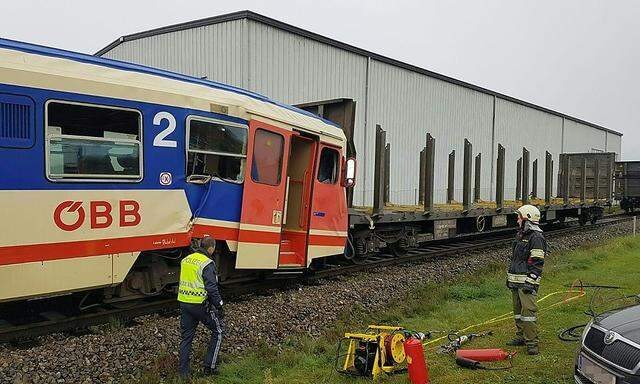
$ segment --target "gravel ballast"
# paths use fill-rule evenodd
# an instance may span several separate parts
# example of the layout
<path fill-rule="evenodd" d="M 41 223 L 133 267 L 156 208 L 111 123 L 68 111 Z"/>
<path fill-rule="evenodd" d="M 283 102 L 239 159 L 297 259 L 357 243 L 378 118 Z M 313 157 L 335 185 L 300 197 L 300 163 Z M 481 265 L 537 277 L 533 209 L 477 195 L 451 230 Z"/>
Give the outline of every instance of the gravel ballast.
<path fill-rule="evenodd" d="M 355 302 L 366 311 L 374 311 L 385 307 L 404 295 L 411 288 L 428 282 L 437 283 L 480 269 L 490 260 L 507 260 L 511 252 L 508 245 L 437 260 L 426 260 L 380 268 L 374 271 L 319 281 L 317 285 L 301 285 L 297 288 L 266 295 L 254 295 L 245 300 L 226 304 L 226 329 L 223 346 L 223 353 L 239 353 L 260 342 L 278 345 L 291 335 L 303 333 L 318 336 L 339 318 L 340 313 L 349 310 Z M 102 383 L 126 381 L 133 378 L 142 371 L 163 368 L 158 366 L 159 356 L 165 356 L 169 366 L 164 369 L 173 369 L 180 337 L 178 316 L 164 317 L 157 314 L 136 319 L 135 324 L 128 327 L 106 326 L 97 327 L 92 334 L 73 336 L 59 334 L 41 337 L 37 346 L 23 349 L 7 345 L 0 345 L 0 383 Z M 627 222 L 550 238 L 549 245 L 553 253 L 630 234 L 632 229 L 631 223 Z M 193 349 L 201 348 L 210 335 L 208 331 L 199 331 Z"/>

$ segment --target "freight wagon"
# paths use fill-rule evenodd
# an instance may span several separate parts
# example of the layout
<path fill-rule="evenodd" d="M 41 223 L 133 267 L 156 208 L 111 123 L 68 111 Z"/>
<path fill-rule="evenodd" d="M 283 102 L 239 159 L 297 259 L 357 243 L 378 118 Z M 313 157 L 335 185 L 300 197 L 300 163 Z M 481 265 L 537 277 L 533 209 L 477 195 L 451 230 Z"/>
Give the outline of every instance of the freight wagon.
<path fill-rule="evenodd" d="M 636 208 L 640 208 L 640 161 L 627 161 L 623 162 L 616 162 L 615 167 L 615 175 L 616 199 L 620 201 L 620 207 L 629 213 L 633 212 Z"/>

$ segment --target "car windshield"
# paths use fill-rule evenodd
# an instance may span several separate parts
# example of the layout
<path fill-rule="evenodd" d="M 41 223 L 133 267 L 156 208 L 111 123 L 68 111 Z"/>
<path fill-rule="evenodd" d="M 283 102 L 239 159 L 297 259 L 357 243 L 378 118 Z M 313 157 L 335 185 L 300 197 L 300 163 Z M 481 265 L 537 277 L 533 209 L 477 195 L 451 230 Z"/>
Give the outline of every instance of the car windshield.
<path fill-rule="evenodd" d="M 640 294 L 625 294 L 621 289 L 613 288 L 596 288 L 596 289 L 590 299 L 588 308 L 586 313 L 592 317 L 596 323 L 599 322 L 613 314 L 627 308 L 638 305 L 640 304 Z"/>

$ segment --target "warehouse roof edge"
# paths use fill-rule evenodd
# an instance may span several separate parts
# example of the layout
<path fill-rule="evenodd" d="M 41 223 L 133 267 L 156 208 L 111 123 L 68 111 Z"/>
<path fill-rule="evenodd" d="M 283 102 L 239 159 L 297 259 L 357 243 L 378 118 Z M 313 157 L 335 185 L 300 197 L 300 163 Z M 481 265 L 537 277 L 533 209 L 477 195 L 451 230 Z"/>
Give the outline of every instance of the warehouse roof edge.
<path fill-rule="evenodd" d="M 105 54 L 124 42 L 130 41 L 163 34 L 237 20 L 248 19 L 258 22 L 341 49 L 411 71 L 490 95 L 528 107 L 574 121 L 621 137 L 622 133 L 572 116 L 491 90 L 460 80 L 366 50 L 348 44 L 283 22 L 248 10 L 216 16 L 167 26 L 123 36 L 96 52 L 97 57 Z"/>

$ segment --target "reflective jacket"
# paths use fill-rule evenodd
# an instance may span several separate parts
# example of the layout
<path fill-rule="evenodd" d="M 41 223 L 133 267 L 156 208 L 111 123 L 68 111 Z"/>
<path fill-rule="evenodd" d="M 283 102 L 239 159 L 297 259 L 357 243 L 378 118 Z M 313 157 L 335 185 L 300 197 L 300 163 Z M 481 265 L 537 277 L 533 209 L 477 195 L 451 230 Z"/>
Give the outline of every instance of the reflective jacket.
<path fill-rule="evenodd" d="M 547 244 L 541 229 L 538 226 L 527 221 L 525 224 L 524 229 L 519 232 L 514 243 L 512 255 L 507 275 L 507 286 L 512 289 L 517 289 L 521 288 L 526 290 L 537 291 L 539 287 L 544 263 L 544 258 L 547 251 Z"/>
<path fill-rule="evenodd" d="M 178 295 L 178 301 L 185 303 L 196 304 L 201 304 L 207 300 L 216 308 L 221 307 L 223 303 L 217 285 L 217 273 L 215 263 L 201 252 L 194 252 L 181 261 L 180 279 Z"/>

